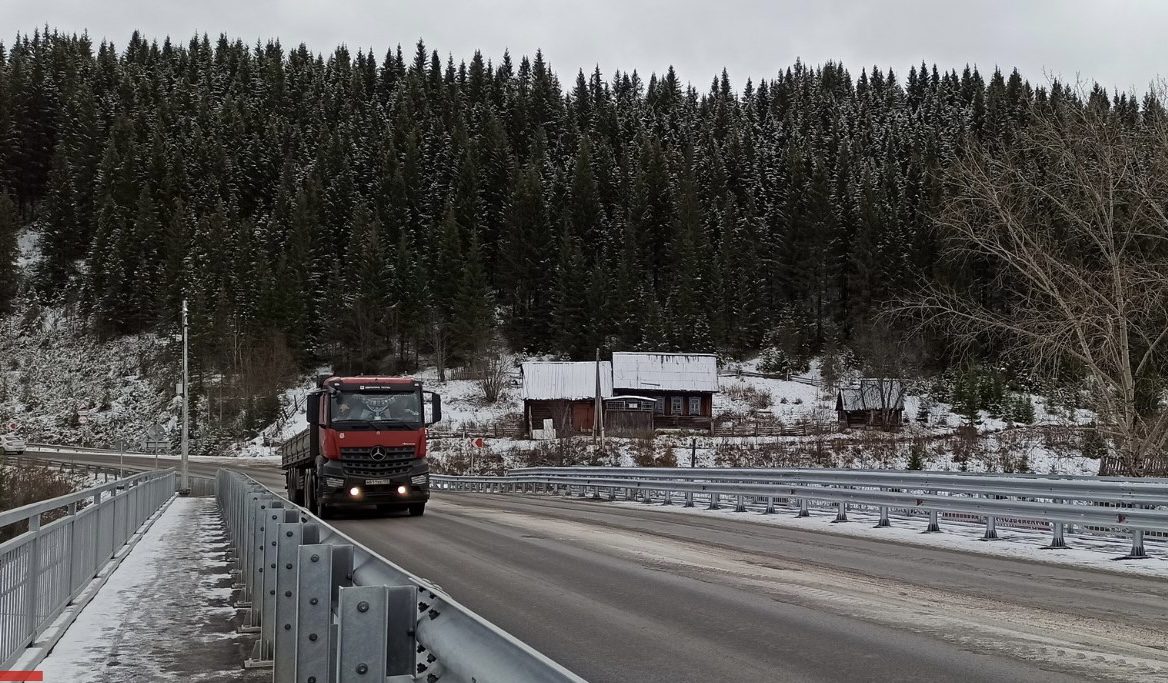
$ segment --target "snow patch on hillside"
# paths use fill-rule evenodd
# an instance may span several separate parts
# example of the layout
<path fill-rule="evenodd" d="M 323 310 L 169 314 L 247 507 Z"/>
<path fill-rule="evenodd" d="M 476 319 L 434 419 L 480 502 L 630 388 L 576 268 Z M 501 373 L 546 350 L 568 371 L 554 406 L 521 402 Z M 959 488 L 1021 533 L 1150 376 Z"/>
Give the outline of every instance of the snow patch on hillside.
<path fill-rule="evenodd" d="M 180 403 L 174 396 L 175 357 L 169 340 L 147 334 L 102 341 L 88 335 L 80 321 L 60 308 L 30 308 L 0 319 L 0 426 L 18 425 L 16 431 L 29 442 L 100 447 L 111 447 L 119 438 L 127 440 L 133 448 L 140 448 L 148 428 L 157 422 L 175 433 L 180 414 Z"/>

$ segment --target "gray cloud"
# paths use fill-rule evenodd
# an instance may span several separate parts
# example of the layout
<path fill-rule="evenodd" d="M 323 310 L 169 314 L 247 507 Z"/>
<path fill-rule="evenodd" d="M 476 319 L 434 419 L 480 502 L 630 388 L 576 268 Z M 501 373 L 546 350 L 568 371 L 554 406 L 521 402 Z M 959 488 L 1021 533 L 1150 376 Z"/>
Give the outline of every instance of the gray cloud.
<path fill-rule="evenodd" d="M 105 37 L 123 47 L 135 27 L 154 39 L 169 36 L 184 41 L 195 33 L 228 34 L 250 43 L 278 36 L 286 48 L 305 41 L 314 51 L 328 53 L 339 43 L 381 54 L 398 43 L 408 55 L 419 37 L 445 57 L 468 60 L 476 48 L 496 62 L 507 48 L 515 58 L 541 48 L 563 81 L 570 84 L 577 69 L 598 66 L 607 78 L 615 69 L 662 73 L 672 63 L 681 77 L 703 90 L 725 66 L 737 88 L 748 78 L 772 77 L 799 58 L 810 64 L 841 60 L 855 77 L 863 67 L 892 68 L 903 78 L 910 66 L 924 62 L 948 69 L 975 63 L 985 72 L 1016 67 L 1033 83 L 1045 83 L 1048 74 L 1071 80 L 1097 81 L 1110 88 L 1143 91 L 1168 61 L 1168 43 L 1160 35 L 1168 22 L 1168 3 L 1152 0 L 1089 1 L 1085 0 L 990 0 L 958 2 L 939 0 L 818 0 L 814 2 L 751 0 L 594 0 L 583 4 L 552 0 L 449 0 L 439 3 L 409 3 L 392 0 L 206 0 L 180 3 L 155 0 L 3 0 L 4 40 L 46 24 L 72 33 L 87 29 L 95 41 Z"/>

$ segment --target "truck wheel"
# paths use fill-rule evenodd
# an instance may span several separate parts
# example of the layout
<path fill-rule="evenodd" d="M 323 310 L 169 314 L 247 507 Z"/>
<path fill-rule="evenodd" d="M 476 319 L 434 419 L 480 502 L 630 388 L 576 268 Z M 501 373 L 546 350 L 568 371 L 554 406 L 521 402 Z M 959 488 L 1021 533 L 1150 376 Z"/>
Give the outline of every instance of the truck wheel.
<path fill-rule="evenodd" d="M 306 477 L 305 484 L 305 489 L 306 507 L 315 515 L 321 519 L 327 519 L 329 515 L 327 507 L 320 501 L 316 478 L 315 474 L 310 474 Z"/>
<path fill-rule="evenodd" d="M 412 504 L 408 506 L 408 511 L 410 516 L 422 516 L 424 513 L 426 505 L 425 503 L 419 503 L 417 504 Z"/>
<path fill-rule="evenodd" d="M 305 502 L 304 489 L 297 486 L 300 478 L 297 472 L 293 471 L 289 471 L 286 477 L 286 488 L 288 492 L 288 497 L 291 502 L 296 505 L 304 506 Z"/>

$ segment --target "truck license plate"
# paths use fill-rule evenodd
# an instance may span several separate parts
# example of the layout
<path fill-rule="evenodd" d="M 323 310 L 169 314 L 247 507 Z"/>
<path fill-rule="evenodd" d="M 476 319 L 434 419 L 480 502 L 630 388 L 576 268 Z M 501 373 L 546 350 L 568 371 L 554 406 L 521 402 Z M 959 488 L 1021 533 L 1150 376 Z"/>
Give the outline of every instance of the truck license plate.
<path fill-rule="evenodd" d="M 392 481 L 388 479 L 370 479 L 366 481 L 366 485 L 387 485 L 392 483 Z"/>

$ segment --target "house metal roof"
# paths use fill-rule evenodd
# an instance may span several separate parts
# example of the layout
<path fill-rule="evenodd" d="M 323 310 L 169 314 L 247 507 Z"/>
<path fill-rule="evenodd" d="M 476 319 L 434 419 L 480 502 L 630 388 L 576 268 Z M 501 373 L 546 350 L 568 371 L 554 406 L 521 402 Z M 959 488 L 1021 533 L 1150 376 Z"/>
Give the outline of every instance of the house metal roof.
<path fill-rule="evenodd" d="M 613 387 L 619 390 L 718 392 L 717 357 L 711 354 L 613 352 Z"/>
<path fill-rule="evenodd" d="M 837 403 L 837 408 L 847 412 L 880 410 L 886 407 L 892 410 L 904 410 L 904 388 L 900 380 L 861 379 L 859 387 L 846 387 L 841 389 Z"/>
<path fill-rule="evenodd" d="M 542 362 L 532 361 L 521 364 L 523 400 L 572 400 L 595 399 L 597 364 L 593 362 Z M 600 365 L 601 397 L 606 398 L 613 395 L 611 362 L 603 361 Z"/>

